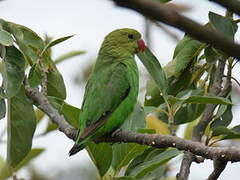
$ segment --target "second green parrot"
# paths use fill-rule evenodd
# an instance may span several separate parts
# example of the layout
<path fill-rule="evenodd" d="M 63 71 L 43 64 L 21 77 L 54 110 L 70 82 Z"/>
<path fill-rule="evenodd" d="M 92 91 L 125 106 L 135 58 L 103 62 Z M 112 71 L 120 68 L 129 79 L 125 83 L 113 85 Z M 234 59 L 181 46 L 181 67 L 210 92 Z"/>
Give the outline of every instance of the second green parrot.
<path fill-rule="evenodd" d="M 104 40 L 99 51 L 96 63 L 85 88 L 85 92 L 80 115 L 78 136 L 74 145 L 68 155 L 73 155 L 86 147 L 88 142 L 97 137 L 100 137 L 114 131 L 121 126 L 133 110 L 137 100 L 139 85 L 139 78 L 138 69 L 134 57 L 135 53 L 144 50 L 145 46 L 144 42 L 141 38 L 141 34 L 137 30 L 125 28 L 126 29 L 118 29 L 108 34 Z"/>

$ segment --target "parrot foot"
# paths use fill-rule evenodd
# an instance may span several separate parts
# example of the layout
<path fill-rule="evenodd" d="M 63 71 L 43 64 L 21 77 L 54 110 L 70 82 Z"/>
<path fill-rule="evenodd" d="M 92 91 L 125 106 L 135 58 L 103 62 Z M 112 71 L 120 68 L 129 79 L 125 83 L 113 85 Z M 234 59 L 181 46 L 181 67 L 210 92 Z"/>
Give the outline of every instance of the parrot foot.
<path fill-rule="evenodd" d="M 114 137 L 118 134 L 122 132 L 122 130 L 123 129 L 119 128 L 117 129 L 110 134 L 108 134 L 112 136 L 110 137 Z M 114 143 L 109 143 L 111 146 L 115 144 L 121 144 L 121 142 L 118 142 Z"/>
<path fill-rule="evenodd" d="M 120 128 L 116 129 L 116 130 L 112 132 L 111 136 L 113 137 L 122 132 L 122 130 L 123 129 Z"/>

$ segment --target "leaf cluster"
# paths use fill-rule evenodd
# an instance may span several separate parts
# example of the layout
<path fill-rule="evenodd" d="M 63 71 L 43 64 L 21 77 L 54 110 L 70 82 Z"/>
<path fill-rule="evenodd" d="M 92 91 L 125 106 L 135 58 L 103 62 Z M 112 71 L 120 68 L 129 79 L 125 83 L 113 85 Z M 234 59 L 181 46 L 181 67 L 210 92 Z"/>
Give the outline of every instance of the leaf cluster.
<path fill-rule="evenodd" d="M 75 56 L 83 54 L 83 51 L 76 51 L 65 54 L 56 60 L 51 59 L 51 50 L 50 48 L 72 37 L 73 36 L 69 36 L 57 39 L 53 41 L 44 40 L 33 31 L 27 27 L 0 19 L 0 51 L 1 67 L 0 71 L 2 78 L 2 84 L 0 88 L 0 118 L 3 119 L 6 115 L 7 119 L 7 160 L 1 162 L 0 175 L 0 179 L 4 179 L 8 177 L 14 172 L 21 168 L 34 158 L 42 153 L 45 149 L 32 149 L 32 142 L 37 124 L 43 119 L 44 113 L 34 107 L 35 105 L 27 96 L 25 90 L 25 86 L 40 89 L 49 99 L 71 124 L 76 127 L 80 110 L 64 102 L 66 98 L 66 89 L 62 75 L 57 69 L 56 64 Z M 56 129 L 50 122 L 44 134 Z"/>

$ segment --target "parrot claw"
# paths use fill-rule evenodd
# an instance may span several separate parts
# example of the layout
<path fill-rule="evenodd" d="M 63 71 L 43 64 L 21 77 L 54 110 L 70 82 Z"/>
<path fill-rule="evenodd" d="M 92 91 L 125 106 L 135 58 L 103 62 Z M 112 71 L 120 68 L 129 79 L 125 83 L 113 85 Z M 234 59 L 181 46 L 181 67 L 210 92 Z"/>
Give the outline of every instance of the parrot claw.
<path fill-rule="evenodd" d="M 122 132 L 122 130 L 123 129 L 120 128 L 116 129 L 116 130 L 112 132 L 111 136 L 113 137 Z"/>

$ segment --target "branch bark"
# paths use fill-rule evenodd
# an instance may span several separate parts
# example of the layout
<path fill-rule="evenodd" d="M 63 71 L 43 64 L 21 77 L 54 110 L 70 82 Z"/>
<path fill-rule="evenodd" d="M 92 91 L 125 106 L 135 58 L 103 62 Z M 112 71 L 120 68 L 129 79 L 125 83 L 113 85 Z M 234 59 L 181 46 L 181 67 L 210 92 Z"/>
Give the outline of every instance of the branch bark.
<path fill-rule="evenodd" d="M 201 25 L 198 23 L 186 17 L 181 15 L 177 12 L 170 8 L 168 8 L 160 3 L 153 0 L 112 0 L 119 6 L 129 8 L 138 12 L 145 16 L 157 21 L 160 21 L 164 23 L 177 28 L 185 32 L 200 41 L 210 44 L 214 47 L 221 50 L 227 54 L 236 58 L 240 58 L 240 45 L 231 40 L 221 33 L 213 30 Z"/>
<path fill-rule="evenodd" d="M 227 164 L 227 161 L 226 161 L 219 159 L 215 159 L 214 162 L 214 169 L 212 173 L 210 175 L 207 180 L 217 180 L 218 178 L 225 168 Z"/>

